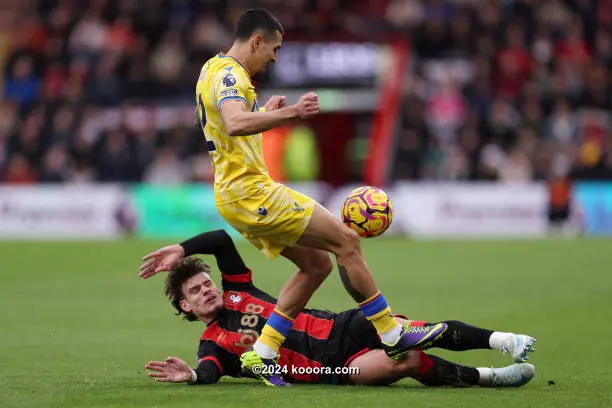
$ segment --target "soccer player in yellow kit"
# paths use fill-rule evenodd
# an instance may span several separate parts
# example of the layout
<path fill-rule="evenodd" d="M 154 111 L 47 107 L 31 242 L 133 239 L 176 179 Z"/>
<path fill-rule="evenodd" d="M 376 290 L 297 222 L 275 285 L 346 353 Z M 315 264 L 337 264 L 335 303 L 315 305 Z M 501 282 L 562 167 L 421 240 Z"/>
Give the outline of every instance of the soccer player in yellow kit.
<path fill-rule="evenodd" d="M 448 327 L 443 323 L 417 328 L 399 324 L 393 317 L 389 306 L 377 287 L 362 255 L 358 235 L 314 200 L 273 181 L 268 174 L 262 152 L 262 132 L 298 119 L 305 119 L 319 113 L 318 96 L 312 92 L 306 93 L 294 105 L 286 106 L 284 96 L 274 96 L 260 109 L 251 76 L 265 69 L 269 64 L 277 61 L 284 31 L 282 26 L 271 13 L 262 9 L 249 9 L 236 22 L 234 43 L 228 52 L 218 54 L 203 65 L 196 87 L 196 98 L 199 116 L 215 173 L 214 190 L 217 209 L 226 221 L 270 259 L 282 255 L 293 262 L 300 270 L 283 286 L 276 305 L 252 351 L 243 354 L 243 363 L 269 385 L 288 386 L 274 371 L 278 352 L 293 324 L 293 320 L 304 308 L 314 292 L 333 269 L 330 252 L 335 255 L 341 279 L 346 289 L 375 328 L 389 357 L 399 359 L 413 349 L 426 346 L 439 337 Z"/>

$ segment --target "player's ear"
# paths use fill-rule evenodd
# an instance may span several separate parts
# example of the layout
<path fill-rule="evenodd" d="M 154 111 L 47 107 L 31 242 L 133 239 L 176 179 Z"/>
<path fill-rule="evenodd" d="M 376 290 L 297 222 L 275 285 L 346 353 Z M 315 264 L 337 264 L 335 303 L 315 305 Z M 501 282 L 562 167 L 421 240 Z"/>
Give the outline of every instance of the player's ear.
<path fill-rule="evenodd" d="M 179 304 L 182 310 L 187 313 L 192 311 L 191 307 L 190 307 L 188 302 L 184 299 L 180 301 Z"/>
<path fill-rule="evenodd" d="M 253 43 L 252 41 L 253 46 L 253 50 L 256 51 L 260 49 L 263 44 L 264 40 L 262 35 L 261 34 L 256 32 L 253 36 Z"/>

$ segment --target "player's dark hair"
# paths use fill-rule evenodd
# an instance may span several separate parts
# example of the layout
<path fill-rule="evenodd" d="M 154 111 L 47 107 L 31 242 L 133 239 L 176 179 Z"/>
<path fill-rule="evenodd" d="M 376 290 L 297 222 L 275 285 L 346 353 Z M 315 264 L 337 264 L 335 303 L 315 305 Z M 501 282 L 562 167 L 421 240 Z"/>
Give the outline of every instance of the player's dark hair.
<path fill-rule="evenodd" d="M 259 31 L 266 39 L 272 37 L 277 30 L 282 34 L 284 34 L 284 29 L 280 22 L 275 18 L 273 14 L 266 10 L 261 8 L 256 9 L 248 9 L 239 17 L 235 25 L 235 37 L 239 40 L 248 40 L 255 32 Z"/>
<path fill-rule="evenodd" d="M 191 278 L 201 273 L 206 273 L 210 275 L 210 266 L 202 261 L 201 259 L 193 257 L 187 257 L 178 262 L 176 266 L 171 269 L 166 278 L 164 292 L 174 307 L 177 311 L 177 315 L 184 314 L 183 319 L 190 321 L 194 321 L 198 320 L 197 316 L 190 312 L 185 312 L 180 305 L 180 301 L 184 299 L 182 289 L 182 285 Z"/>

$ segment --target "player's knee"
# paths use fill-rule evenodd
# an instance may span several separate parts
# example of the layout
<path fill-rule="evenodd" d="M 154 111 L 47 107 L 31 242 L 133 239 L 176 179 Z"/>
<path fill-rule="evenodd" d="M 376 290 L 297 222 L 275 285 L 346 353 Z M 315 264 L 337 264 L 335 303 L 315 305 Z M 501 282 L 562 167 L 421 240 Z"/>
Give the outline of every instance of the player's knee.
<path fill-rule="evenodd" d="M 321 264 L 321 270 L 322 276 L 323 274 L 325 278 L 330 275 L 333 269 L 334 265 L 330 255 L 326 253 L 326 256 L 324 260 Z"/>
<path fill-rule="evenodd" d="M 357 232 L 348 227 L 344 227 L 342 231 L 342 238 L 341 243 L 337 256 L 348 257 L 359 256 L 361 253 L 360 238 Z"/>
<path fill-rule="evenodd" d="M 326 279 L 329 275 L 333 269 L 333 263 L 331 258 L 328 253 L 320 253 L 322 254 L 312 261 L 311 265 L 311 269 L 316 275 L 321 277 L 322 279 Z"/>

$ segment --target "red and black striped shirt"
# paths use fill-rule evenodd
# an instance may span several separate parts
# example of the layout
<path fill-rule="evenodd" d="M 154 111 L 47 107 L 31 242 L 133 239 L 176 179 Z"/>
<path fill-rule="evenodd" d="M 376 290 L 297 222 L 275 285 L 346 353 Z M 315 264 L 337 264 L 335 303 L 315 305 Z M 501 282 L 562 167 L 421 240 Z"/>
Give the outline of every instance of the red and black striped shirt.
<path fill-rule="evenodd" d="M 198 354 L 198 378 L 206 378 L 198 382 L 216 382 L 221 375 L 240 376 L 240 355 L 254 344 L 276 304 L 276 299 L 255 287 L 253 283 L 251 270 L 246 267 L 231 239 L 224 231 L 213 231 L 193 238 L 183 243 L 186 255 L 198 254 L 214 254 L 222 274 L 222 282 L 224 307 L 214 321 L 209 325 L 201 336 Z M 305 367 L 321 367 L 328 341 L 337 314 L 325 311 L 305 309 L 296 319 L 280 351 L 279 365 Z M 298 382 L 317 382 L 320 377 L 316 374 L 295 374 L 290 371 L 289 377 Z"/>
<path fill-rule="evenodd" d="M 251 280 L 251 271 L 247 269 L 240 274 L 223 274 L 223 294 L 224 308 L 217 317 L 207 328 L 202 335 L 198 355 L 199 361 L 213 361 L 224 375 L 239 375 L 239 356 L 254 344 L 276 304 L 276 299 L 255 287 Z M 327 343 L 336 315 L 335 313 L 316 310 L 304 310 L 296 319 L 293 326 L 280 350 L 279 362 L 280 366 L 321 367 Z M 318 375 L 294 374 L 289 376 L 298 382 L 317 382 Z"/>

